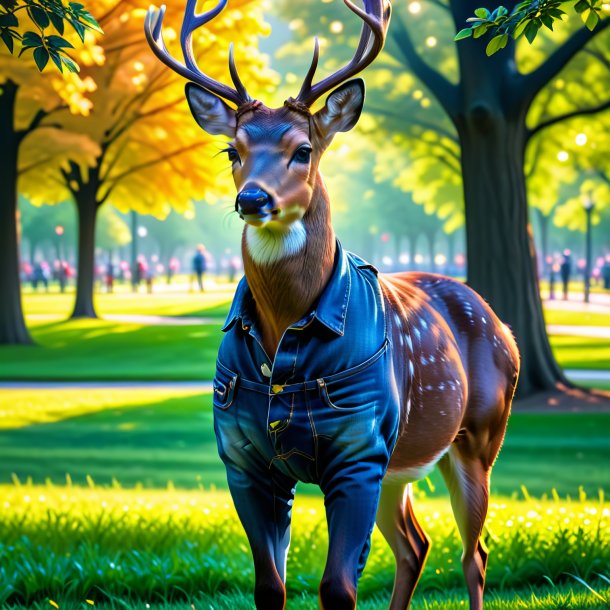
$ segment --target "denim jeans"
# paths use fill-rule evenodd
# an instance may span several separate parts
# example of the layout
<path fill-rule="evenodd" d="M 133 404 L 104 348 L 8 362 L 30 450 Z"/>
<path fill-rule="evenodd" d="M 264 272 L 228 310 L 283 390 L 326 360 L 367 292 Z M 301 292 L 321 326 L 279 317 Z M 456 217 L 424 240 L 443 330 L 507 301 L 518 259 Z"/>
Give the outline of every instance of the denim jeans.
<path fill-rule="evenodd" d="M 282 581 L 285 577 L 285 564 L 290 535 L 291 510 L 297 481 L 318 484 L 323 492 L 329 529 L 329 553 L 327 571 L 353 584 L 354 590 L 367 558 L 381 485 L 397 436 L 399 413 L 398 396 L 392 373 L 391 347 L 386 330 L 383 301 L 374 268 L 342 249 L 338 243 L 334 272 L 314 310 L 285 331 L 272 364 L 261 346 L 261 338 L 253 319 L 253 303 L 245 278 L 241 281 L 226 324 L 214 381 L 214 423 L 220 456 L 226 467 L 229 487 L 238 513 L 250 541 L 257 571 L 276 569 Z"/>

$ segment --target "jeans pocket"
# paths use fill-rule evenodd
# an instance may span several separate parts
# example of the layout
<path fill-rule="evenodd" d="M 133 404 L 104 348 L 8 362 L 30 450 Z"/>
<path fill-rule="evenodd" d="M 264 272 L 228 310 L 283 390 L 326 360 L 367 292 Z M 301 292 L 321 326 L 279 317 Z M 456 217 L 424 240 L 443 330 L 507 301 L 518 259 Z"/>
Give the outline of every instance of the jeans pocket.
<path fill-rule="evenodd" d="M 380 349 L 363 362 L 342 372 L 318 379 L 318 385 L 322 401 L 327 406 L 338 411 L 358 412 L 371 408 L 382 402 L 387 394 L 388 371 L 386 354 L 389 346 L 387 339 Z"/>
<path fill-rule="evenodd" d="M 225 410 L 229 408 L 233 402 L 235 398 L 236 389 L 239 376 L 225 367 L 219 362 L 217 362 L 216 374 L 213 383 L 213 401 L 214 407 Z"/>

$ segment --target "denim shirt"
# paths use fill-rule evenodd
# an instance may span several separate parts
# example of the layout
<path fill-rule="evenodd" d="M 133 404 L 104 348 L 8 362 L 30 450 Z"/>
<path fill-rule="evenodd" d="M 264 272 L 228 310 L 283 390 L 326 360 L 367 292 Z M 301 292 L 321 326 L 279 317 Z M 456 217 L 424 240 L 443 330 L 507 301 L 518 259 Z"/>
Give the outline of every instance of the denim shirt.
<path fill-rule="evenodd" d="M 247 472 L 260 475 L 275 469 L 292 479 L 324 485 L 347 464 L 374 464 L 377 475 L 383 476 L 396 439 L 399 415 L 399 401 L 393 377 L 383 298 L 374 267 L 346 250 L 337 242 L 335 265 L 330 279 L 313 310 L 287 329 L 281 339 L 273 363 L 262 348 L 262 338 L 254 318 L 254 301 L 245 276 L 240 282 L 223 330 L 225 334 L 219 350 L 214 387 L 214 415 L 219 451 L 231 478 L 231 472 Z"/>

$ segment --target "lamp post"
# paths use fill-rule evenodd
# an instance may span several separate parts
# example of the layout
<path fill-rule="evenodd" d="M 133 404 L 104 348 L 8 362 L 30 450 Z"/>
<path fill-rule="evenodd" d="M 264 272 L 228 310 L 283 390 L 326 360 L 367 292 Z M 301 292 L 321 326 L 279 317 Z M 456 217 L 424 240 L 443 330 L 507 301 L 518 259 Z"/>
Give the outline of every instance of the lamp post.
<path fill-rule="evenodd" d="M 586 255 L 584 279 L 584 302 L 589 304 L 590 298 L 590 283 L 592 255 L 592 228 L 591 217 L 594 207 L 594 203 L 590 193 L 586 193 L 583 200 L 583 205 L 586 215 L 586 234 L 585 238 L 586 244 Z"/>

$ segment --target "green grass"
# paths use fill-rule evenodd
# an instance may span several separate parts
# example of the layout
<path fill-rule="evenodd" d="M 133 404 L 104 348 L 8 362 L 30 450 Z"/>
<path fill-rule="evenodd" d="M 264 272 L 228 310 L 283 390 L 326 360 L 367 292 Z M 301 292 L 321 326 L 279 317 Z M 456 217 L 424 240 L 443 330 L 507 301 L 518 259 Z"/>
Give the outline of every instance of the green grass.
<path fill-rule="evenodd" d="M 25 294 L 24 301 L 33 337 L 38 345 L 33 347 L 0 347 L 0 379 L 13 380 L 171 380 L 212 379 L 217 348 L 222 338 L 220 328 L 228 310 L 232 295 L 229 285 L 222 285 L 203 294 L 161 292 L 153 295 L 125 293 L 97 296 L 99 314 L 194 316 L 212 318 L 214 323 L 182 326 L 160 326 L 101 320 L 63 321 L 68 314 L 73 296 L 68 294 Z M 610 358 L 610 340 L 562 336 L 550 338 L 559 364 L 565 368 L 588 369 L 608 369 Z M 554 324 L 610 324 L 610 315 L 548 310 L 547 321 Z"/>
<path fill-rule="evenodd" d="M 488 590 L 485 595 L 485 610 L 608 610 L 608 604 L 605 600 L 610 599 L 610 588 L 604 588 L 602 580 L 601 585 L 590 591 L 583 585 L 564 585 L 541 587 L 532 587 L 520 592 Z M 233 592 L 212 595 L 198 594 L 183 602 L 172 602 L 144 601 L 132 598 L 119 597 L 111 598 L 108 602 L 96 603 L 92 606 L 85 602 L 61 601 L 60 610 L 89 610 L 93 607 L 102 610 L 253 610 L 252 596 L 247 593 Z M 467 609 L 464 591 L 422 591 L 418 588 L 411 606 L 411 610 L 446 610 Z M 358 603 L 358 610 L 388 610 L 389 591 L 384 595 L 360 597 Z M 304 594 L 290 598 L 288 605 L 289 610 L 311 610 L 318 607 L 316 595 Z M 27 605 L 27 610 L 50 610 L 54 608 L 47 599 Z M 26 610 L 26 606 L 11 604 L 10 610 Z"/>
<path fill-rule="evenodd" d="M 32 328 L 32 336 L 39 345 L 0 347 L 0 379 L 17 380 L 27 379 L 56 380 L 180 380 L 210 379 L 214 376 L 216 354 L 222 337 L 220 330 L 223 320 L 215 324 L 179 326 L 165 326 L 145 325 L 97 320 L 80 320 L 39 325 Z"/>
<path fill-rule="evenodd" d="M 169 480 L 181 488 L 194 488 L 200 484 L 222 488 L 226 486 L 224 469 L 218 457 L 213 429 L 210 395 L 187 389 L 182 391 L 125 389 L 89 390 L 72 389 L 39 391 L 23 390 L 3 390 L 0 394 L 0 482 L 9 482 L 14 471 L 22 481 L 31 476 L 35 483 L 43 483 L 47 478 L 56 483 L 64 483 L 67 472 L 76 483 L 86 484 L 88 474 L 99 484 L 110 484 L 115 477 L 129 487 L 141 482 L 148 487 L 165 487 Z M 536 495 L 548 494 L 555 487 L 561 495 L 577 495 L 580 484 L 590 495 L 602 488 L 610 495 L 607 466 L 610 462 L 610 414 L 513 414 L 510 418 L 506 441 L 492 476 L 492 490 L 498 494 L 509 495 L 523 485 Z M 444 483 L 435 472 L 428 483 L 419 484 L 421 490 L 430 495 L 446 494 Z"/>
<path fill-rule="evenodd" d="M 562 368 L 571 369 L 581 369 L 610 370 L 610 340 L 584 337 L 560 336 L 551 336 L 550 339 L 552 348 L 557 359 Z"/>
<path fill-rule="evenodd" d="M 608 313 L 594 312 L 589 312 L 584 309 L 581 311 L 572 311 L 568 310 L 554 309 L 547 307 L 545 310 L 545 320 L 548 325 L 588 326 L 595 326 L 610 327 L 610 307 L 608 307 Z"/>
<path fill-rule="evenodd" d="M 137 598 L 142 603 L 233 591 L 250 592 L 254 573 L 246 540 L 227 493 L 134 490 L 41 486 L 4 486 L 0 488 L 0 579 L 4 585 L 0 590 L 0 603 L 13 600 L 28 604 L 36 600 L 71 601 L 103 601 L 104 597 Z M 569 573 L 602 590 L 598 574 L 608 577 L 610 561 L 609 505 L 599 499 L 520 501 L 498 498 L 492 499 L 484 537 L 491 552 L 487 580 L 491 598 L 505 599 L 513 589 L 526 590 L 525 597 L 532 599 L 526 587 L 559 582 L 567 585 L 553 592 L 556 596 L 569 595 L 569 590 L 586 594 L 587 588 Z M 466 596 L 459 564 L 461 548 L 452 515 L 445 501 L 417 498 L 416 507 L 420 522 L 434 543 L 418 589 L 420 602 L 431 592 L 451 592 L 448 598 L 458 605 Z M 291 550 L 288 562 L 288 589 L 290 598 L 315 595 L 326 555 L 327 537 L 322 499 L 301 496 L 295 501 Z M 380 534 L 375 530 L 369 562 L 359 585 L 362 601 L 377 596 L 389 597 L 394 571 L 393 558 Z M 607 594 L 607 582 L 601 593 Z"/>
<path fill-rule="evenodd" d="M 113 294 L 96 293 L 94 298 L 96 309 L 99 315 L 113 314 L 175 316 L 222 316 L 226 314 L 234 293 L 235 285 L 227 284 L 218 284 L 205 292 L 159 291 L 149 295 L 142 290 L 135 294 L 125 287 Z M 24 292 L 23 297 L 23 305 L 26 318 L 30 317 L 30 324 L 37 324 L 36 316 L 54 316 L 61 320 L 69 317 L 75 296 L 73 292 L 61 293 L 40 293 Z"/>

